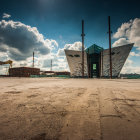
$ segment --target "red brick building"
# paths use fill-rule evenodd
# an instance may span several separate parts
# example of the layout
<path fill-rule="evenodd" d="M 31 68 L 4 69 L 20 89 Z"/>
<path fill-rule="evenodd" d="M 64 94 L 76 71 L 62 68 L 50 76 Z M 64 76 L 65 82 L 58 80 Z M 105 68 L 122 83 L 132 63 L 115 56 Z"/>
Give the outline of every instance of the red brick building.
<path fill-rule="evenodd" d="M 16 77 L 30 77 L 30 75 L 40 75 L 40 69 L 38 68 L 24 67 L 16 67 L 14 68 L 10 68 L 9 71 L 9 76 Z"/>

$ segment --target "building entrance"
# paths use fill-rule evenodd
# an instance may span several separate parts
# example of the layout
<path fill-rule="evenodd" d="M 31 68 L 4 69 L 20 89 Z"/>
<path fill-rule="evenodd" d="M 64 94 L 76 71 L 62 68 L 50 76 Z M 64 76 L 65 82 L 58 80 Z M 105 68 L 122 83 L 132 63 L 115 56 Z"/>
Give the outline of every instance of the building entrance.
<path fill-rule="evenodd" d="M 91 78 L 99 78 L 100 76 L 100 59 L 101 55 L 100 57 L 101 51 L 104 49 L 100 47 L 94 44 L 95 45 L 93 45 L 86 50 L 87 54 L 87 58 L 88 68 L 88 76 Z"/>
<path fill-rule="evenodd" d="M 97 65 L 95 64 L 93 64 L 93 71 L 92 76 L 93 78 L 97 77 Z"/>

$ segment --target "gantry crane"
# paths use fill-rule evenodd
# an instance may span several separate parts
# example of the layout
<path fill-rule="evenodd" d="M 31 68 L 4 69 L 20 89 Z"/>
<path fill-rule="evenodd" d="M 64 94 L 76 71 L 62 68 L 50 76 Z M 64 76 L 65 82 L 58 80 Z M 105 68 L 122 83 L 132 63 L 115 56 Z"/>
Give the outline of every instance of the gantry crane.
<path fill-rule="evenodd" d="M 9 60 L 4 62 L 0 61 L 0 65 L 9 64 L 10 65 L 9 68 L 12 68 L 12 65 L 13 61 Z"/>
<path fill-rule="evenodd" d="M 12 66 L 13 61 L 12 60 L 8 60 L 6 61 L 2 62 L 4 61 L 0 61 L 0 65 L 9 64 L 9 69 L 13 67 Z M 9 73 L 9 70 L 8 71 Z"/>

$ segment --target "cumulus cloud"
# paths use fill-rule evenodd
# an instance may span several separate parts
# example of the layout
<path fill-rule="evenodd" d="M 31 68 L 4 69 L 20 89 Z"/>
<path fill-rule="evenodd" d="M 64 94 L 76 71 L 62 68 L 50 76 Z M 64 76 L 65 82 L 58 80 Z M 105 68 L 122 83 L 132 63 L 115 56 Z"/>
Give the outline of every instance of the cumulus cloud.
<path fill-rule="evenodd" d="M 140 53 L 130 52 L 130 56 L 140 56 Z"/>
<path fill-rule="evenodd" d="M 50 55 L 50 57 L 46 58 L 45 57 L 40 59 L 44 60 L 42 61 L 43 63 L 42 64 L 42 68 L 48 70 L 50 70 L 51 66 L 51 59 L 52 61 L 52 70 L 61 71 L 61 70 L 64 71 L 68 71 L 69 69 L 68 70 L 68 65 L 66 60 L 64 56 L 63 58 L 59 56 L 58 55 L 53 53 L 53 54 Z"/>
<path fill-rule="evenodd" d="M 79 40 L 78 42 L 74 42 L 73 44 L 66 44 L 64 47 L 64 48 L 58 50 L 58 51 L 57 55 L 60 56 L 65 56 L 65 54 L 64 50 L 66 49 L 67 50 L 75 50 L 79 51 L 82 50 L 82 44 Z"/>
<path fill-rule="evenodd" d="M 8 14 L 6 14 L 8 13 L 3 13 L 3 18 L 10 18 L 12 16 Z"/>
<path fill-rule="evenodd" d="M 80 41 L 76 41 L 78 42 L 74 42 L 73 44 L 66 44 L 64 47 L 64 48 L 59 49 L 53 61 L 55 62 L 55 60 L 57 64 L 54 68 L 57 70 L 65 70 L 69 71 L 69 69 L 68 64 L 66 59 L 64 50 L 66 49 L 67 50 L 74 50 L 78 51 L 82 50 L 82 43 Z M 49 62 L 48 62 L 49 64 L 51 63 Z"/>
<path fill-rule="evenodd" d="M 13 67 L 17 67 L 24 66 L 31 67 L 33 62 L 32 61 L 32 56 L 33 50 L 35 53 L 35 67 L 37 67 L 43 70 L 50 70 L 50 66 L 49 63 L 50 59 L 53 59 L 54 60 L 53 65 L 54 70 L 59 70 L 59 68 L 62 70 L 66 70 L 67 68 L 66 64 L 64 67 L 65 62 L 64 58 L 62 63 L 60 60 L 59 56 L 57 61 L 57 56 L 56 52 L 55 54 L 52 53 L 54 49 L 58 47 L 58 43 L 55 40 L 51 39 L 45 39 L 43 35 L 40 33 L 36 27 L 32 27 L 28 25 L 26 25 L 20 22 L 16 22 L 12 20 L 6 21 L 4 20 L 0 21 L 0 22 L 0 57 L 1 55 L 0 61 L 5 61 L 9 59 L 13 60 Z M 5 66 L 6 68 L 5 64 L 1 70 L 2 73 L 5 74 Z"/>
<path fill-rule="evenodd" d="M 137 18 L 133 20 L 128 21 L 130 22 L 124 23 L 120 26 L 122 27 L 119 27 L 117 31 L 113 36 L 115 39 L 120 39 L 118 40 L 115 42 L 114 42 L 113 46 L 115 46 L 115 44 L 120 45 L 122 45 L 122 43 L 129 43 L 127 42 L 135 43 L 135 45 L 139 51 L 140 49 L 140 19 L 138 18 Z"/>
<path fill-rule="evenodd" d="M 66 59 L 64 50 L 66 49 L 67 50 L 75 50 L 80 51 L 82 48 L 82 43 L 80 41 L 76 41 L 78 42 L 74 42 L 73 44 L 67 44 L 63 47 L 65 48 L 62 48 L 58 49 L 58 51 L 56 55 L 55 55 L 50 59 L 45 60 L 43 66 L 44 67 L 50 67 L 51 59 L 53 63 L 53 68 L 56 70 L 68 70 L 69 72 L 68 64 Z"/>
<path fill-rule="evenodd" d="M 132 21 L 131 19 L 128 23 L 124 23 L 120 26 L 122 27 L 119 27 L 117 31 L 113 36 L 115 38 L 119 38 L 125 36 L 126 36 L 127 32 L 127 31 L 130 27 L 131 29 Z"/>
<path fill-rule="evenodd" d="M 134 20 L 130 20 L 129 22 L 124 23 L 119 27 L 117 31 L 113 36 L 114 39 L 117 39 L 112 46 L 114 47 L 127 44 L 130 43 L 134 43 L 135 48 L 136 46 L 137 52 L 130 52 L 129 58 L 127 60 L 121 72 L 122 73 L 139 73 L 140 75 L 140 68 L 138 63 L 134 61 L 133 57 L 138 57 L 140 56 L 140 52 L 137 50 L 140 50 L 140 18 L 135 18 Z"/>
<path fill-rule="evenodd" d="M 65 56 L 64 48 L 60 49 L 59 49 L 57 53 L 58 56 L 63 57 Z"/>
<path fill-rule="evenodd" d="M 136 57 L 134 56 L 139 57 L 140 55 L 140 53 L 130 52 L 130 53 L 127 60 L 126 61 L 121 71 L 122 74 L 129 73 L 127 74 L 133 73 L 134 74 L 135 73 L 140 74 L 140 69 L 139 64 L 136 63 L 133 59 L 133 57 Z"/>
<path fill-rule="evenodd" d="M 38 29 L 36 27 L 32 27 L 28 25 L 26 25 L 20 22 L 16 22 L 11 20 L 9 21 L 2 20 L 1 22 L 0 20 L 0 51 L 7 52 L 8 52 L 10 58 L 18 61 L 27 59 L 27 58 L 31 56 L 34 50 L 39 52 L 40 54 L 44 55 L 49 54 L 54 47 L 58 47 L 58 43 L 54 40 L 45 39 L 43 35 L 39 33 Z"/>
<path fill-rule="evenodd" d="M 78 41 L 79 42 L 72 43 L 74 44 L 66 44 L 64 47 L 64 49 L 71 50 L 75 50 L 79 51 L 82 50 L 82 43 Z"/>
<path fill-rule="evenodd" d="M 64 70 L 69 70 L 67 62 L 65 57 L 64 50 L 64 49 L 73 50 L 81 50 L 82 46 L 82 42 L 76 42 L 72 44 L 67 44 L 63 47 L 65 48 L 58 49 L 58 53 L 54 53 L 53 50 L 54 49 L 58 47 L 58 43 L 54 40 L 49 39 L 45 39 L 43 35 L 40 33 L 36 27 L 32 27 L 28 25 L 26 25 L 20 22 L 16 22 L 12 20 L 7 21 L 3 20 L 1 21 L 0 22 L 0 49 L 1 61 L 5 61 L 9 59 L 13 59 L 13 67 L 26 66 L 31 67 L 33 62 L 32 61 L 32 56 L 33 50 L 35 53 L 35 67 L 39 67 L 42 70 L 50 70 L 51 64 L 51 59 L 53 66 L 53 70 L 59 71 Z"/>
<path fill-rule="evenodd" d="M 122 38 L 118 39 L 118 40 L 114 42 L 112 46 L 115 47 L 127 44 L 132 43 L 128 40 L 125 39 L 127 38 Z"/>
<path fill-rule="evenodd" d="M 130 59 L 130 56 L 129 59 L 127 59 L 123 68 L 121 71 L 122 74 L 125 74 L 128 73 L 129 75 L 130 73 L 137 73 L 140 74 L 140 67 L 132 65 L 135 63 Z M 130 55 L 131 56 L 131 55 Z"/>
<path fill-rule="evenodd" d="M 57 71 L 62 71 L 60 70 L 64 71 L 68 71 L 68 69 L 69 71 L 68 66 L 64 59 L 60 59 L 58 58 L 56 59 L 52 59 L 52 70 Z M 51 59 L 47 59 L 43 61 L 43 67 L 42 68 L 46 70 L 51 70 Z"/>
<path fill-rule="evenodd" d="M 4 52 L 0 52 L 0 61 L 4 61 L 8 59 L 8 54 Z"/>
<path fill-rule="evenodd" d="M 123 74 L 129 74 L 133 73 L 134 74 L 135 73 L 140 74 L 140 67 L 136 66 L 135 67 L 133 66 L 124 66 L 121 72 Z"/>

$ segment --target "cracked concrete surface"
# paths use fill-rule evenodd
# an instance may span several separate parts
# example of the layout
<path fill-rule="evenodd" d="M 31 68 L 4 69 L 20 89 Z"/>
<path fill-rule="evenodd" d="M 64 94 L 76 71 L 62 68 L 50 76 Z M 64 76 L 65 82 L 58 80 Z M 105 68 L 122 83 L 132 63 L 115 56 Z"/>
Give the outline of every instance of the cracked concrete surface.
<path fill-rule="evenodd" d="M 114 79 L 115 80 L 105 79 L 68 79 L 46 78 L 1 78 L 0 91 L 0 140 L 69 140 L 140 140 L 140 135 L 139 133 L 140 127 L 140 80 Z"/>

